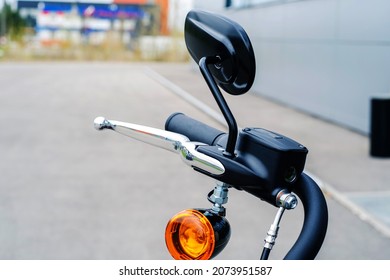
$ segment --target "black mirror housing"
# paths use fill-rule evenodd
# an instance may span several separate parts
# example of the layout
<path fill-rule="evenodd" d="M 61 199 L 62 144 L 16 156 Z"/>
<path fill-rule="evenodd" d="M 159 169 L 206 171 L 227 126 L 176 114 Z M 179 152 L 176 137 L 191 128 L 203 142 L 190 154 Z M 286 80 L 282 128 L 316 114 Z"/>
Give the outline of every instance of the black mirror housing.
<path fill-rule="evenodd" d="M 185 40 L 188 51 L 197 64 L 203 58 L 215 58 L 214 67 L 210 67 L 210 71 L 216 81 L 221 88 L 228 93 L 234 95 L 239 95 L 247 92 L 251 87 L 255 79 L 256 65 L 254 53 L 249 37 L 241 26 L 228 18 L 208 12 L 193 10 L 188 13 L 185 23 Z"/>

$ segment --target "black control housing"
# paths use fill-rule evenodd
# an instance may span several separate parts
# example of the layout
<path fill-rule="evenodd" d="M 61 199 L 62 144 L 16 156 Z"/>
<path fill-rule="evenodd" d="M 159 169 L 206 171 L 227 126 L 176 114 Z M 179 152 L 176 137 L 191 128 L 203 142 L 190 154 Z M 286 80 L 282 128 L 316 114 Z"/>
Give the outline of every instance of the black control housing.
<path fill-rule="evenodd" d="M 244 128 L 239 135 L 234 157 L 227 157 L 223 152 L 225 137 L 220 138 L 216 146 L 199 146 L 198 151 L 213 157 L 220 161 L 225 166 L 226 172 L 219 176 L 208 174 L 208 175 L 235 187 L 246 191 L 276 206 L 276 197 L 279 192 L 284 189 L 291 191 L 295 183 L 303 172 L 308 151 L 306 147 L 291 139 L 282 135 L 260 128 Z M 202 170 L 197 171 L 204 173 Z"/>

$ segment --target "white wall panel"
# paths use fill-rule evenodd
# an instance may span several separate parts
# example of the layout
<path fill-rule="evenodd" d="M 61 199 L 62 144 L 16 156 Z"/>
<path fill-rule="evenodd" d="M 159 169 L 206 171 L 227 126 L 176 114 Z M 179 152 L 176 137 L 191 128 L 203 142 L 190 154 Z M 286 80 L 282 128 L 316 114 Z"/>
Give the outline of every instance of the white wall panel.
<path fill-rule="evenodd" d="M 231 9 L 226 12 L 229 17 L 243 25 L 250 37 L 255 50 L 257 61 L 257 79 L 253 89 L 256 93 L 268 96 L 290 105 L 364 133 L 369 133 L 369 125 L 370 99 L 376 95 L 390 92 L 390 1 L 386 0 L 307 0 L 268 6 L 258 6 L 247 9 Z"/>

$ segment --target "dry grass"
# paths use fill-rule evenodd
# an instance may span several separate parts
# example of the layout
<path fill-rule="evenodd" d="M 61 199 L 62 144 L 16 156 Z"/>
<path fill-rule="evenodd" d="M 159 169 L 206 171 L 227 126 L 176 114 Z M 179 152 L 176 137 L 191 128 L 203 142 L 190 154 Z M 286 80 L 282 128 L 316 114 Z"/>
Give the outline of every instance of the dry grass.
<path fill-rule="evenodd" d="M 40 42 L 28 41 L 10 42 L 4 46 L 0 46 L 0 60 L 24 61 L 45 60 L 62 60 L 85 61 L 177 61 L 187 61 L 189 57 L 182 37 L 170 37 L 166 39 L 170 42 L 168 47 L 162 49 L 160 43 L 155 43 L 152 36 L 153 43 L 146 44 L 141 42 L 146 41 L 141 38 L 130 47 L 125 46 L 117 40 L 113 40 L 109 38 L 99 45 L 83 44 L 75 44 L 65 41 L 53 41 Z"/>

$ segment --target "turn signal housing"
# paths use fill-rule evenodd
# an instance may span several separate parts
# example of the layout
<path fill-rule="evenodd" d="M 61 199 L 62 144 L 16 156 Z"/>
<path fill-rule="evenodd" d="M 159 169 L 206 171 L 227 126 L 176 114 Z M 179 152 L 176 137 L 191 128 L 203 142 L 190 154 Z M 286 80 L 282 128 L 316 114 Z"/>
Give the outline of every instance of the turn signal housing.
<path fill-rule="evenodd" d="M 214 257 L 223 250 L 229 241 L 231 232 L 229 223 L 225 218 L 214 213 L 206 209 L 189 209 L 180 212 L 170 219 L 167 225 L 165 235 L 165 239 L 168 250 L 174 259 L 181 260 L 207 260 Z"/>

